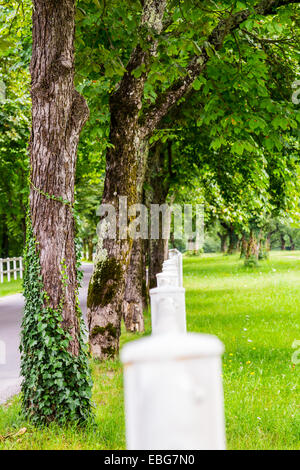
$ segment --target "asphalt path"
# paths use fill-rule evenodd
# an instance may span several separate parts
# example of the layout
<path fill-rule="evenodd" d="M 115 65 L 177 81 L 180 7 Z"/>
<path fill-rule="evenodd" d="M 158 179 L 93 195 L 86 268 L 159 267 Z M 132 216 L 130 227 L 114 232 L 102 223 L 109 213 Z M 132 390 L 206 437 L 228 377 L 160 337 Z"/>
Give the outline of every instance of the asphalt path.
<path fill-rule="evenodd" d="M 24 299 L 21 293 L 0 298 L 0 405 L 13 395 L 19 392 L 21 383 L 20 372 L 20 355 L 19 351 L 20 335 L 20 327 L 22 319 Z M 84 275 L 81 288 L 79 294 L 80 305 L 85 319 L 86 313 L 86 305 L 88 285 L 93 268 L 93 264 L 83 264 L 82 268 Z"/>

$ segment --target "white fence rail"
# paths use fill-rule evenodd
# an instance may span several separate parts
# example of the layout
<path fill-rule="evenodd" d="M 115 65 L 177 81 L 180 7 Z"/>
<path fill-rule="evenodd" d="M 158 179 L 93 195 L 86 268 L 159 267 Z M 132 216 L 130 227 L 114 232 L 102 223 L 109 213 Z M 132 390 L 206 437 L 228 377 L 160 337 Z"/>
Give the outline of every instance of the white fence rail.
<path fill-rule="evenodd" d="M 18 274 L 21 280 L 23 277 L 23 258 L 21 257 L 15 257 L 13 258 L 0 258 L 0 283 L 4 283 L 4 276 L 7 276 L 7 281 L 10 283 L 12 276 L 14 280 L 18 280 Z"/>
<path fill-rule="evenodd" d="M 128 343 L 122 350 L 121 357 L 124 366 L 124 371 L 127 449 L 132 450 L 221 450 L 225 449 L 225 434 L 221 358 L 224 348 L 222 343 L 212 335 L 186 333 L 185 290 L 182 286 L 183 275 L 182 268 L 182 254 L 177 250 L 169 250 L 169 259 L 163 263 L 163 271 L 157 275 L 158 287 L 150 290 L 151 304 L 152 336 Z"/>

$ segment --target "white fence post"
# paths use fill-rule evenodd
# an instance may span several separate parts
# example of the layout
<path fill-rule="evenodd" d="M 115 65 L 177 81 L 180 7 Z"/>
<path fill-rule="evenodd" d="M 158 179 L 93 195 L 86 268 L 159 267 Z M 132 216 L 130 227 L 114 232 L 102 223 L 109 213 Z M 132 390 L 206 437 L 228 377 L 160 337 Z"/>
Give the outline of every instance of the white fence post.
<path fill-rule="evenodd" d="M 20 278 L 21 279 L 23 279 L 23 260 L 21 256 L 19 259 Z"/>
<path fill-rule="evenodd" d="M 186 334 L 158 335 L 131 342 L 124 346 L 121 355 L 124 366 L 127 449 L 134 450 L 225 450 L 225 437 L 223 399 L 221 372 L 221 355 L 223 351 L 223 344 L 214 336 L 191 333 Z"/>
<path fill-rule="evenodd" d="M 8 259 L 10 258 L 6 259 L 7 271 L 6 269 L 7 277 L 7 281 L 10 282 L 10 271 L 11 273 L 10 266 L 10 259 Z"/>
<path fill-rule="evenodd" d="M 20 258 L 8 258 L 4 259 L 0 258 L 0 283 L 4 283 L 4 275 L 8 276 L 7 277 L 7 281 L 10 282 L 11 278 L 11 273 L 13 273 L 14 280 L 17 280 L 18 276 L 18 272 L 21 280 L 23 277 L 23 261 L 22 257 L 18 257 Z M 11 268 L 11 261 L 13 265 L 13 266 L 12 270 Z M 6 271 L 4 268 L 4 264 L 6 264 Z M 19 268 L 17 265 L 18 261 L 19 263 Z"/>
<path fill-rule="evenodd" d="M 158 287 L 150 290 L 151 308 L 152 334 L 157 334 L 168 333 L 176 331 L 182 333 L 186 333 L 186 321 L 185 298 L 185 290 L 186 289 L 174 286 Z"/>
<path fill-rule="evenodd" d="M 175 259 L 176 261 L 177 266 L 178 270 L 179 286 L 182 287 L 183 285 L 183 269 L 182 258 L 182 254 L 179 250 L 175 249 L 171 249 L 170 251 L 169 249 L 169 260 L 171 260 Z"/>
<path fill-rule="evenodd" d="M 16 258 L 13 258 L 13 268 L 14 280 L 17 280 L 17 267 Z"/>
<path fill-rule="evenodd" d="M 4 341 L 0 340 L 0 365 L 5 365 L 6 363 L 6 343 Z"/>
<path fill-rule="evenodd" d="M 158 287 L 150 290 L 151 306 L 152 336 L 126 344 L 121 353 L 121 359 L 124 364 L 124 372 L 127 449 L 132 450 L 225 450 L 225 433 L 223 395 L 221 372 L 221 355 L 224 349 L 222 343 L 214 336 L 186 332 L 185 290 L 182 286 L 183 275 L 181 254 L 177 249 L 169 251 L 169 259 L 163 263 L 163 272 L 157 275 Z"/>

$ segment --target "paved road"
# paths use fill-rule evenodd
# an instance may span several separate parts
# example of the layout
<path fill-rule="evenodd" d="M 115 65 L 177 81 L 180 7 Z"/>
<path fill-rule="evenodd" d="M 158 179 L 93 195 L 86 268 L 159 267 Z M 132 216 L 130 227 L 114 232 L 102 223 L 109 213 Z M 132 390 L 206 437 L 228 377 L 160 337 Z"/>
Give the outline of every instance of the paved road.
<path fill-rule="evenodd" d="M 20 327 L 24 302 L 22 294 L 17 294 L 0 298 L 0 404 L 5 402 L 9 397 L 18 392 L 21 380 L 19 376 L 20 361 L 19 348 Z M 81 307 L 85 318 L 86 310 L 86 303 L 88 283 L 93 269 L 92 264 L 84 264 L 82 267 L 84 275 L 79 297 Z M 3 356 L 3 349 L 5 349 L 5 359 Z"/>

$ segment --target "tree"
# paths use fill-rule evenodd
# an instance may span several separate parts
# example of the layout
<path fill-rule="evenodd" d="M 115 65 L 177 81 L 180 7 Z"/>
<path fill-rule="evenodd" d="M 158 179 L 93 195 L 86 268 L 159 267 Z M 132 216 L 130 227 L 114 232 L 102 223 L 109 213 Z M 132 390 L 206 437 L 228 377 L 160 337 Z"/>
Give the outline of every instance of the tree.
<path fill-rule="evenodd" d="M 118 220 L 118 196 L 127 196 L 128 207 L 141 201 L 147 154 L 147 131 L 139 122 L 139 117 L 147 74 L 142 70 L 147 68 L 156 50 L 156 41 L 153 42 L 150 34 L 151 30 L 156 34 L 160 34 L 162 27 L 162 22 L 166 1 L 145 0 L 140 27 L 141 31 L 146 30 L 147 34 L 145 40 L 149 39 L 151 43 L 150 47 L 144 48 L 139 43 L 133 50 L 124 75 L 117 90 L 110 97 L 111 126 L 110 131 L 110 142 L 112 146 L 108 149 L 105 184 L 102 202 L 106 204 L 112 204 L 115 208 Z M 118 353 L 120 330 L 122 314 L 122 304 L 126 283 L 126 268 L 129 264 L 133 239 L 127 238 L 118 240 L 108 239 L 103 240 L 103 246 L 99 247 L 93 275 L 90 283 L 88 297 L 88 313 L 90 333 L 90 344 L 93 355 L 100 358 L 111 357 Z M 141 73 L 134 75 L 134 71 L 140 67 Z"/>
<path fill-rule="evenodd" d="M 32 128 L 30 146 L 30 216 L 28 220 L 25 265 L 24 293 L 26 302 L 22 328 L 22 376 L 23 408 L 27 416 L 35 422 L 63 421 L 67 420 L 80 421 L 89 418 L 91 410 L 90 396 L 91 392 L 87 353 L 82 332 L 82 322 L 78 302 L 77 262 L 74 242 L 75 228 L 73 213 L 76 154 L 80 132 L 89 115 L 85 100 L 74 88 L 74 32 L 75 0 L 47 1 L 33 0 L 33 44 L 31 66 Z"/>

